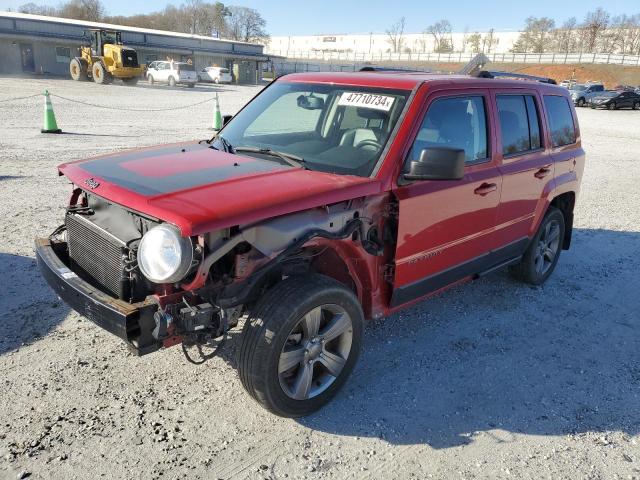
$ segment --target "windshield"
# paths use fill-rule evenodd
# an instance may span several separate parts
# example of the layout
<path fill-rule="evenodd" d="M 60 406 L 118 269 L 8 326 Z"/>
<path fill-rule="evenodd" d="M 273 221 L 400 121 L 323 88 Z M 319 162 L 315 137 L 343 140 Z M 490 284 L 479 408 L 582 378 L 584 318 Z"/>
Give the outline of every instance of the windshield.
<path fill-rule="evenodd" d="M 232 148 L 251 147 L 255 149 L 272 150 L 304 159 L 304 166 L 309 169 L 333 173 L 367 176 L 371 174 L 403 109 L 410 92 L 377 88 L 369 88 L 322 84 L 276 82 L 257 97 L 228 124 L 212 144 L 215 148 L 224 149 L 224 139 Z"/>

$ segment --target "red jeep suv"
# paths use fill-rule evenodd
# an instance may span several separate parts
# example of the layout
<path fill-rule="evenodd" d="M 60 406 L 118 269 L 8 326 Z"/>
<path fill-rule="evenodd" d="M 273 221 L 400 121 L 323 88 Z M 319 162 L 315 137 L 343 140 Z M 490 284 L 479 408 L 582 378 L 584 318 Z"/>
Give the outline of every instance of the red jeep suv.
<path fill-rule="evenodd" d="M 37 258 L 44 277 L 61 298 L 82 315 L 126 341 L 139 355 L 181 343 L 187 359 L 198 364 L 216 354 L 229 329 L 243 323 L 237 367 L 244 386 L 259 403 L 280 416 L 301 416 L 317 410 L 334 396 L 354 368 L 362 340 L 364 320 L 382 317 L 446 288 L 506 266 L 522 281 L 537 285 L 547 280 L 571 240 L 574 208 L 585 160 L 576 116 L 568 90 L 541 81 L 375 71 L 371 72 L 295 74 L 276 79 L 239 112 L 211 140 L 152 147 L 63 164 L 58 171 L 75 184 L 63 224 L 47 238 L 36 239 Z"/>

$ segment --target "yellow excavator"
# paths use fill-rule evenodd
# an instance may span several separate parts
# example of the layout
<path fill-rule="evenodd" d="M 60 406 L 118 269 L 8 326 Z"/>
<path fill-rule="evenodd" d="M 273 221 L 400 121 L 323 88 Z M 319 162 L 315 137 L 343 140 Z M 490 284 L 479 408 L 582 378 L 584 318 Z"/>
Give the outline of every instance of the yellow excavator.
<path fill-rule="evenodd" d="M 73 80 L 80 81 L 92 78 L 94 82 L 101 84 L 111 83 L 114 78 L 121 79 L 124 83 L 135 85 L 144 72 L 144 66 L 140 66 L 135 50 L 122 44 L 120 31 L 97 29 L 90 29 L 91 45 L 79 47 L 80 56 L 72 58 L 70 62 L 70 73 Z"/>

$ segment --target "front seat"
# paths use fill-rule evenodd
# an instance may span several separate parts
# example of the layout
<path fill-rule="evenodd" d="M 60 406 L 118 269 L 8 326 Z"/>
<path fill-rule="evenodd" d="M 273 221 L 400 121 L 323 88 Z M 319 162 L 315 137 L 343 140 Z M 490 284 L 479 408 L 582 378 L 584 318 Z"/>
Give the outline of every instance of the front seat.
<path fill-rule="evenodd" d="M 340 146 L 346 146 L 357 147 L 358 144 L 365 140 L 372 140 L 377 142 L 379 141 L 377 136 L 373 129 L 363 128 L 357 128 L 355 129 L 347 130 L 342 136 L 340 142 Z M 371 146 L 372 150 L 375 147 Z"/>

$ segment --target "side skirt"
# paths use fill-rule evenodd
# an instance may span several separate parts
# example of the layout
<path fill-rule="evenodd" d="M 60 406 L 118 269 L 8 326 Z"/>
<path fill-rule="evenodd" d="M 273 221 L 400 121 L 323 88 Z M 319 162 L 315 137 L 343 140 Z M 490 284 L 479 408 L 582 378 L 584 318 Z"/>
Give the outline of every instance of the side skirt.
<path fill-rule="evenodd" d="M 527 236 L 498 249 L 494 250 L 473 259 L 412 283 L 393 290 L 390 307 L 396 307 L 441 289 L 452 283 L 469 276 L 483 276 L 498 269 L 518 262 L 527 248 L 530 240 Z"/>

